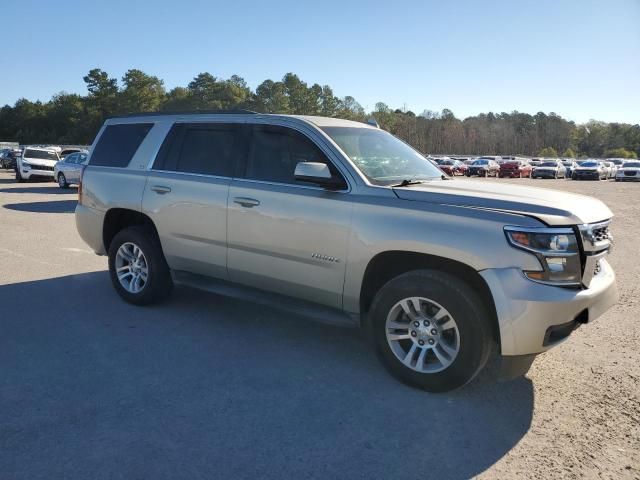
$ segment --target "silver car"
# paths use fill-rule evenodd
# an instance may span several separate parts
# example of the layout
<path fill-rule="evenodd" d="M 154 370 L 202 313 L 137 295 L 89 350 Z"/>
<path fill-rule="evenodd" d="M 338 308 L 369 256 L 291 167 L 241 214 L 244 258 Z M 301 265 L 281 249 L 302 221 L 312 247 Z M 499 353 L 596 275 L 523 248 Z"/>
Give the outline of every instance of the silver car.
<path fill-rule="evenodd" d="M 139 306 L 164 301 L 176 282 L 289 310 L 300 316 L 367 329 L 387 369 L 403 381 L 432 392 L 451 390 L 468 383 L 482 370 L 494 349 L 502 357 L 502 376 L 515 376 L 527 371 L 535 356 L 564 341 L 577 327 L 594 321 L 618 300 L 614 273 L 608 262 L 611 211 L 598 199 L 555 191 L 493 182 L 450 179 L 417 151 L 385 131 L 363 123 L 329 118 L 232 112 L 203 114 L 157 114 L 109 119 L 95 140 L 80 186 L 75 222 L 81 237 L 98 254 L 107 256 L 112 286 L 125 301 Z"/>
<path fill-rule="evenodd" d="M 57 181 L 60 188 L 67 188 L 73 184 L 79 184 L 81 172 L 88 160 L 88 151 L 82 151 L 74 153 L 68 154 L 65 158 L 56 163 L 54 170 L 54 179 Z"/>

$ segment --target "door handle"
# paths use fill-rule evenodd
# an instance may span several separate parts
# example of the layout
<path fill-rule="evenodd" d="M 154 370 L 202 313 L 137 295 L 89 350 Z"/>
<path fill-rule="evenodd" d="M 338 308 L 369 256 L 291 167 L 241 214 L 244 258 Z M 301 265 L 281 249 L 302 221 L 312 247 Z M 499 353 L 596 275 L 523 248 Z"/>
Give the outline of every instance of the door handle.
<path fill-rule="evenodd" d="M 169 193 L 171 192 L 171 188 L 166 186 L 155 185 L 151 187 L 151 190 L 157 193 L 162 195 L 163 194 Z"/>
<path fill-rule="evenodd" d="M 232 200 L 236 203 L 244 207 L 251 208 L 260 205 L 260 201 L 256 199 L 245 197 L 236 197 Z"/>

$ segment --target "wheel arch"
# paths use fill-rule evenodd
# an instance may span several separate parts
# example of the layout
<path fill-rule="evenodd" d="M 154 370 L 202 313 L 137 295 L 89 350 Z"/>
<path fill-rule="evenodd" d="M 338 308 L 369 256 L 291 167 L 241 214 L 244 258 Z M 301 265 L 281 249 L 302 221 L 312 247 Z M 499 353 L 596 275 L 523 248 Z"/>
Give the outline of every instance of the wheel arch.
<path fill-rule="evenodd" d="M 108 251 L 111 242 L 117 233 L 126 228 L 133 226 L 146 226 L 150 228 L 157 237 L 158 234 L 155 225 L 149 216 L 139 211 L 123 208 L 112 208 L 107 211 L 104 218 L 102 238 L 105 251 Z"/>
<path fill-rule="evenodd" d="M 390 280 L 404 273 L 415 270 L 428 269 L 441 271 L 455 276 L 466 283 L 479 294 L 484 304 L 491 323 L 492 338 L 500 345 L 500 331 L 496 308 L 491 290 L 482 276 L 472 267 L 464 263 L 451 259 L 419 252 L 395 251 L 378 252 L 368 263 L 362 280 L 360 291 L 360 310 L 362 318 L 365 319 L 376 293 Z"/>

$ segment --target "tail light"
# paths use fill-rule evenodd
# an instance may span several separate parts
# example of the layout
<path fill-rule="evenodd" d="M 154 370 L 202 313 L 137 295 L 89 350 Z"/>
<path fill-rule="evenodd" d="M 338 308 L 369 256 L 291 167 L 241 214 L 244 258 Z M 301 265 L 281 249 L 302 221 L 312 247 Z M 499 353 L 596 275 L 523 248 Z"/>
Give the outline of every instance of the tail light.
<path fill-rule="evenodd" d="M 82 205 L 83 201 L 83 177 L 86 166 L 82 165 L 80 170 L 80 174 L 78 188 L 78 204 Z"/>

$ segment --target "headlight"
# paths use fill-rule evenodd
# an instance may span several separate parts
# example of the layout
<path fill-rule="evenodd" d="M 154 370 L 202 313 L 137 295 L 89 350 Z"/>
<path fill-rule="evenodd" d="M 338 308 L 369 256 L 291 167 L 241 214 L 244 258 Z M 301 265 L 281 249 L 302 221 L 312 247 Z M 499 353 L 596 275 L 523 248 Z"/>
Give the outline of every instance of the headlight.
<path fill-rule="evenodd" d="M 507 239 L 512 246 L 526 251 L 536 256 L 540 262 L 542 270 L 538 271 L 524 271 L 525 276 L 534 281 L 551 285 L 566 286 L 579 286 L 581 282 L 581 265 L 577 240 L 572 228 L 530 228 L 506 226 L 504 229 Z"/>
<path fill-rule="evenodd" d="M 31 164 L 27 162 L 23 161 L 21 163 L 22 167 L 27 169 L 30 168 L 31 168 Z"/>

